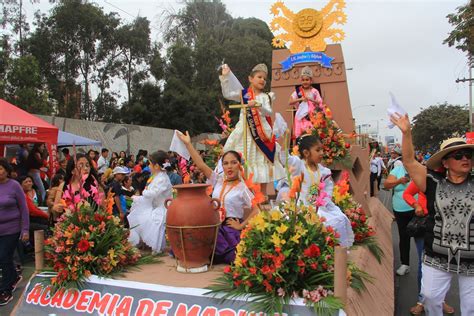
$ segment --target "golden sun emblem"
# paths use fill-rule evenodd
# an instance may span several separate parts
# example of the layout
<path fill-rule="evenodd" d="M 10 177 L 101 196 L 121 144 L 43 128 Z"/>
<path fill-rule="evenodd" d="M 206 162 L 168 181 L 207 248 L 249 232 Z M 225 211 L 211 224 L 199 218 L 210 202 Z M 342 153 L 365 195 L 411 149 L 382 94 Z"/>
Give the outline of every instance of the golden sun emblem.
<path fill-rule="evenodd" d="M 304 9 L 295 14 L 295 13 L 288 9 L 282 1 L 278 1 L 271 6 L 271 13 L 274 17 L 270 24 L 270 28 L 274 35 L 272 42 L 273 46 L 279 48 L 287 47 L 292 54 L 303 52 L 308 48 L 312 51 L 324 51 L 327 44 L 325 40 L 329 38 L 333 42 L 340 42 L 344 39 L 345 34 L 341 28 L 332 28 L 332 24 L 345 24 L 347 20 L 347 16 L 343 11 L 346 5 L 344 0 L 330 0 L 328 4 L 319 11 L 311 8 Z"/>

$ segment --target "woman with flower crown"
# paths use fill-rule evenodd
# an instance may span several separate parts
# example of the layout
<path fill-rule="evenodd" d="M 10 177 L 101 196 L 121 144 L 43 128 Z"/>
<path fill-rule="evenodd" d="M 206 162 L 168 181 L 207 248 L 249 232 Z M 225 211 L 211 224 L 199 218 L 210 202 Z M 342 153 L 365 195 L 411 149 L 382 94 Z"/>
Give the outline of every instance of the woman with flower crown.
<path fill-rule="evenodd" d="M 289 104 L 297 108 L 294 120 L 294 134 L 295 138 L 299 137 L 304 134 L 309 130 L 313 129 L 313 125 L 311 121 L 311 115 L 313 115 L 315 111 L 320 111 L 324 110 L 322 99 L 318 90 L 312 86 L 312 82 L 313 72 L 309 66 L 305 66 L 302 70 L 300 75 L 301 81 L 301 85 L 296 87 L 295 91 L 291 95 Z"/>
<path fill-rule="evenodd" d="M 165 169 L 168 164 L 168 154 L 163 151 L 158 151 L 151 154 L 150 159 L 150 168 L 152 172 L 152 176 L 148 179 L 146 187 L 141 196 L 132 196 L 133 201 L 131 206 L 130 213 L 127 218 L 131 228 L 130 231 L 129 241 L 134 245 L 138 245 L 141 240 L 151 248 L 153 253 L 160 253 L 165 248 L 166 242 L 165 238 L 166 216 L 165 200 L 172 197 L 172 185 Z"/>
<path fill-rule="evenodd" d="M 240 240 L 241 231 L 247 224 L 250 219 L 258 213 L 258 209 L 252 206 L 254 199 L 254 195 L 247 186 L 240 176 L 243 171 L 240 154 L 232 150 L 226 151 L 221 157 L 223 173 L 218 173 L 214 171 L 206 165 L 202 158 L 193 146 L 188 131 L 186 134 L 178 133 L 178 136 L 185 145 L 196 165 L 204 174 L 213 188 L 212 197 L 219 200 L 224 214 L 225 219 L 219 229 L 218 233 L 214 258 L 214 263 L 223 263 L 230 264 L 234 261 L 236 254 L 236 248 Z M 251 209 L 251 213 L 244 219 L 245 209 Z"/>
<path fill-rule="evenodd" d="M 332 200 L 334 184 L 331 175 L 331 170 L 320 164 L 323 154 L 322 146 L 321 142 L 317 136 L 306 134 L 297 139 L 297 144 L 300 157 L 294 155 L 290 156 L 288 160 L 289 168 L 294 176 L 301 176 L 301 189 L 299 199 L 304 205 L 312 205 L 316 207 L 318 215 L 326 220 L 324 224 L 333 228 L 339 235 L 340 244 L 345 247 L 351 247 L 354 241 L 354 234 L 349 219 Z M 289 195 L 292 195 L 291 189 Z"/>
<path fill-rule="evenodd" d="M 238 152 L 244 152 L 244 146 L 247 145 L 247 155 L 245 163 L 247 167 L 247 172 L 254 174 L 254 183 L 268 183 L 285 177 L 285 171 L 282 165 L 278 159 L 280 150 L 280 146 L 276 141 L 274 136 L 271 116 L 273 112 L 272 107 L 272 103 L 275 98 L 273 93 L 264 93 L 268 71 L 266 64 L 259 64 L 253 68 L 248 78 L 250 85 L 245 90 L 227 65 L 223 65 L 220 78 L 223 95 L 226 99 L 235 101 L 240 103 L 247 104 L 251 108 L 241 109 L 239 120 L 231 134 L 229 136 L 224 147 L 224 152 L 232 150 Z M 245 139 L 244 126 L 247 126 L 246 141 Z M 246 119 L 248 124 L 243 124 Z"/>

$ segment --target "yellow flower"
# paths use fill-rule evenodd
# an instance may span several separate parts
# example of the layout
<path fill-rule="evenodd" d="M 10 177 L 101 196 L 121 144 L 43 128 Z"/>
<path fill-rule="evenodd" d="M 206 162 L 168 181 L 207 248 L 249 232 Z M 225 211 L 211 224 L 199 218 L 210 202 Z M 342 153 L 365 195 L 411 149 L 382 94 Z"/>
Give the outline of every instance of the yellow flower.
<path fill-rule="evenodd" d="M 111 264 L 112 266 L 116 266 L 118 262 L 118 261 L 114 259 L 115 257 L 115 252 L 113 248 L 111 249 L 109 249 L 108 254 L 111 260 Z"/>
<path fill-rule="evenodd" d="M 303 226 L 297 225 L 296 224 L 295 229 L 296 233 L 300 235 L 301 236 L 302 236 L 306 235 L 307 231 L 307 230 L 302 227 Z"/>
<path fill-rule="evenodd" d="M 281 234 L 285 233 L 288 229 L 288 227 L 286 225 L 282 224 L 280 226 L 276 228 L 276 231 L 280 234 Z"/>
<path fill-rule="evenodd" d="M 256 229 L 262 232 L 266 229 L 269 225 L 265 220 L 263 213 L 259 213 L 259 214 L 253 217 L 251 221 L 252 225 L 254 225 Z"/>
<path fill-rule="evenodd" d="M 242 253 L 246 250 L 245 244 L 241 239 L 241 242 L 236 246 L 237 254 L 241 254 Z"/>
<path fill-rule="evenodd" d="M 299 243 L 299 240 L 301 236 L 299 233 L 297 233 L 291 237 L 291 238 L 289 239 L 295 243 Z"/>
<path fill-rule="evenodd" d="M 272 221 L 277 221 L 281 219 L 282 215 L 280 211 L 276 210 L 275 210 L 270 213 Z"/>
<path fill-rule="evenodd" d="M 235 260 L 234 261 L 234 265 L 237 267 L 241 267 L 242 265 L 241 257 L 240 256 L 236 256 Z"/>
<path fill-rule="evenodd" d="M 280 239 L 279 235 L 276 233 L 275 232 L 272 236 L 271 240 L 273 243 L 275 247 L 280 247 L 286 243 L 287 242 L 283 239 Z"/>

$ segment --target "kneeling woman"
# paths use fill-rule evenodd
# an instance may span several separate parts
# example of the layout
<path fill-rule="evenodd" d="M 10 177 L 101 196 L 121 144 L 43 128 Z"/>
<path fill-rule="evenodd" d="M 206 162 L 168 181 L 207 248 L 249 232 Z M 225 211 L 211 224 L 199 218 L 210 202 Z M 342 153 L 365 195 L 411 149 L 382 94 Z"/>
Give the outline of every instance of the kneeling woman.
<path fill-rule="evenodd" d="M 205 164 L 202 158 L 192 145 L 190 137 L 188 133 L 185 134 L 179 133 L 180 138 L 186 146 L 195 164 L 204 174 L 213 188 L 212 197 L 220 200 L 221 206 L 225 211 L 225 220 L 222 224 L 219 229 L 214 260 L 215 263 L 225 263 L 229 264 L 234 261 L 236 253 L 236 248 L 240 240 L 240 232 L 246 225 L 249 220 L 258 213 L 258 209 L 254 208 L 246 219 L 244 219 L 244 210 L 252 208 L 252 201 L 254 196 L 241 178 L 241 172 L 242 168 L 240 155 L 234 151 L 226 151 L 222 157 L 223 174 L 218 174 Z"/>

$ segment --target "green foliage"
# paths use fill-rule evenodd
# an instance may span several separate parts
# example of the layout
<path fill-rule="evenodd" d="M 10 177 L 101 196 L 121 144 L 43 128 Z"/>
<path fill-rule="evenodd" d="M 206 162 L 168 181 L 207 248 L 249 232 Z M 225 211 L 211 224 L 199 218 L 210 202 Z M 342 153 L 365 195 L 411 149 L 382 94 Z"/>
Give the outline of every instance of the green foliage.
<path fill-rule="evenodd" d="M 455 135 L 464 135 L 469 129 L 469 115 L 468 110 L 465 106 L 455 105 L 450 105 L 445 103 L 443 104 L 434 105 L 425 109 L 413 118 L 413 127 L 412 131 L 415 148 L 422 150 L 436 151 L 439 147 L 442 141 Z"/>
<path fill-rule="evenodd" d="M 462 51 L 467 52 L 470 56 L 474 56 L 474 2 L 471 2 L 457 8 L 457 12 L 448 15 L 447 17 L 449 22 L 454 28 L 449 34 L 448 38 L 445 39 L 443 43 L 450 46 L 454 46 Z"/>

